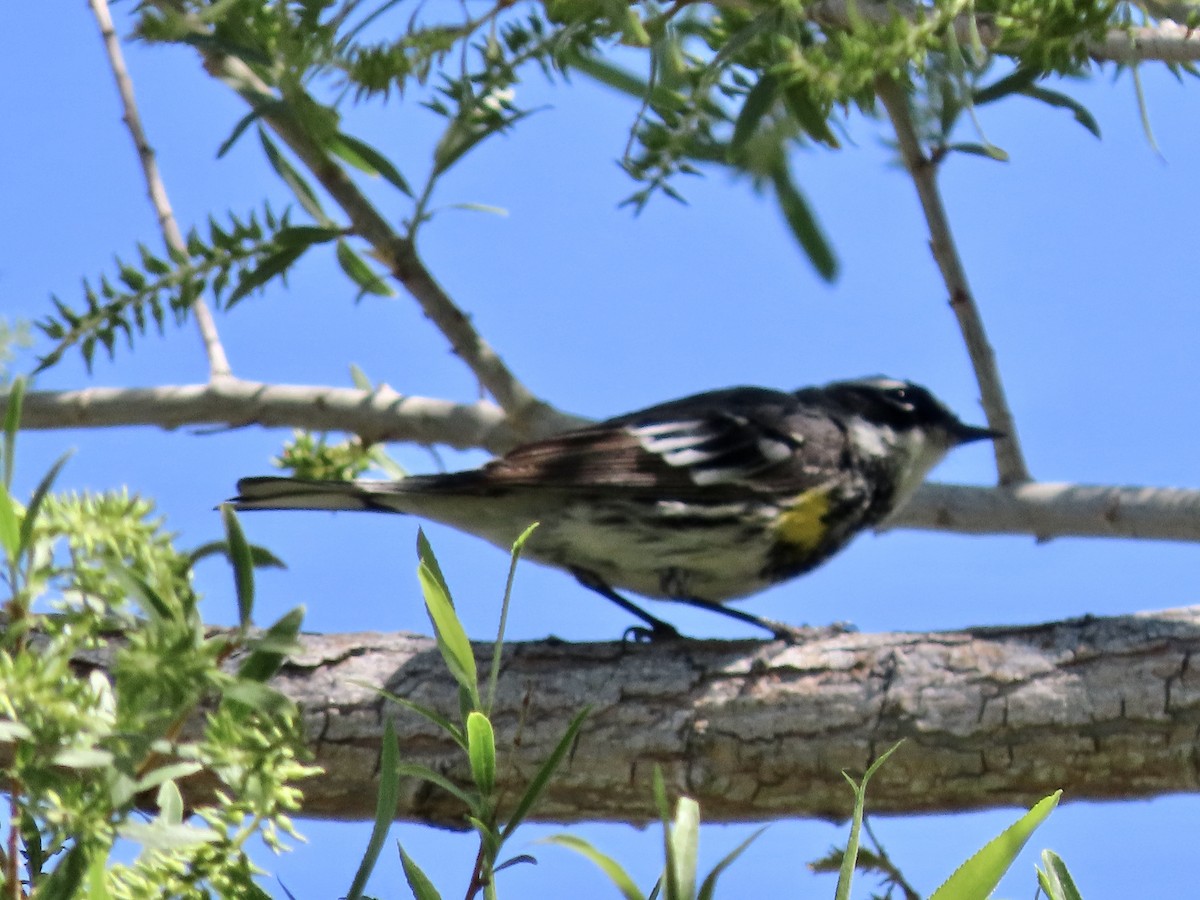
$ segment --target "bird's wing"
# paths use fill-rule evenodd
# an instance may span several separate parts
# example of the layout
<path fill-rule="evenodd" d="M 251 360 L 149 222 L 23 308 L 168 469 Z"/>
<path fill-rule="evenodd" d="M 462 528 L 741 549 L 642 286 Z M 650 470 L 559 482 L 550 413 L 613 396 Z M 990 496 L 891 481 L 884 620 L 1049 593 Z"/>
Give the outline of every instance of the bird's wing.
<path fill-rule="evenodd" d="M 577 489 L 591 487 L 618 488 L 685 497 L 699 490 L 713 496 L 725 488 L 736 494 L 752 489 L 801 491 L 824 481 L 838 461 L 845 440 L 836 425 L 810 408 L 800 406 L 793 395 L 760 389 L 744 388 L 699 395 L 633 413 L 592 426 L 522 446 L 485 466 L 479 475 L 492 486 L 523 485 Z"/>

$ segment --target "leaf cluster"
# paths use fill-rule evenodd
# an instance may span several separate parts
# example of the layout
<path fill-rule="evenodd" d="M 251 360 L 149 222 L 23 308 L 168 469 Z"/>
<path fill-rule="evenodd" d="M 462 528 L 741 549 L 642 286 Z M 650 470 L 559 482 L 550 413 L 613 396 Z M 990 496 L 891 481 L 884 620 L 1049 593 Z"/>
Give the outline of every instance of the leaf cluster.
<path fill-rule="evenodd" d="M 266 685 L 300 626 L 298 611 L 261 635 L 249 630 L 251 566 L 270 557 L 247 546 L 235 526 L 223 539 L 191 553 L 179 551 L 149 502 L 125 493 L 57 495 L 51 488 L 64 459 L 51 468 L 26 505 L 15 503 L 9 492 L 22 385 L 9 394 L 0 513 L 3 577 L 8 589 L 0 614 L 0 773 L 11 794 L 13 832 L 3 847 L 20 847 L 23 861 L 7 849 L 0 851 L 0 882 L 6 895 L 20 893 L 20 883 L 40 897 L 73 897 L 84 889 L 90 897 L 211 896 L 265 897 L 244 846 L 256 834 L 277 849 L 302 798 L 294 783 L 315 771 L 305 764 L 299 717 L 292 704 Z M 191 573 L 193 561 L 220 551 L 231 558 L 242 602 L 242 629 L 210 635 L 201 620 Z M 142 848 L 134 862 L 116 863 L 111 854 L 119 838 Z M 185 786 L 194 806 L 184 805 Z"/>

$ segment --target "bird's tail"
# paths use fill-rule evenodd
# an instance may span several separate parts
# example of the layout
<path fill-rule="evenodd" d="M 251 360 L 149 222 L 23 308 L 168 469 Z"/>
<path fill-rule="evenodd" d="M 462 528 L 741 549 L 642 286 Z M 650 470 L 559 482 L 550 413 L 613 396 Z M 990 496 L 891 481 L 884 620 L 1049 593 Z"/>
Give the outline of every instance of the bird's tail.
<path fill-rule="evenodd" d="M 396 493 L 394 483 L 379 482 L 377 488 L 373 482 L 320 481 L 281 477 L 262 476 L 240 479 L 237 486 L 238 496 L 231 500 L 236 510 L 335 510 L 404 512 L 395 501 Z M 378 487 L 391 486 L 392 503 L 382 503 Z"/>

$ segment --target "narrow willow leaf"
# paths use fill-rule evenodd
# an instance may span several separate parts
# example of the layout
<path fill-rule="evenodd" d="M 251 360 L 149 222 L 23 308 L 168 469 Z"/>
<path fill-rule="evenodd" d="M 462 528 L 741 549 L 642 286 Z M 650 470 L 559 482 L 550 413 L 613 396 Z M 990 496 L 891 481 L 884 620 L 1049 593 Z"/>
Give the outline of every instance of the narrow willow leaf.
<path fill-rule="evenodd" d="M 495 787 L 496 763 L 495 735 L 490 720 L 480 711 L 471 711 L 466 719 L 468 746 L 468 754 L 473 780 L 481 795 L 487 797 L 491 795 Z"/>
<path fill-rule="evenodd" d="M 768 73 L 763 75 L 746 96 L 735 123 L 733 133 L 729 145 L 732 157 L 739 157 L 745 149 L 746 145 L 757 129 L 760 122 L 771 110 L 779 96 L 781 84 L 778 78 Z"/>
<path fill-rule="evenodd" d="M 183 799 L 176 783 L 170 779 L 160 785 L 156 798 L 156 803 L 160 811 L 160 818 L 169 824 L 179 824 L 183 822 L 184 808 Z"/>
<path fill-rule="evenodd" d="M 1064 862 L 1056 853 L 1047 849 L 1041 853 L 1042 867 L 1038 869 L 1038 879 L 1043 891 L 1050 900 L 1082 900 L 1082 896 Z"/>
<path fill-rule="evenodd" d="M 421 716 L 452 737 L 459 746 L 466 752 L 467 746 L 466 737 L 463 729 L 446 716 L 430 707 L 415 702 L 407 698 L 401 697 L 376 686 L 364 682 L 352 681 L 351 683 L 373 690 L 381 696 Z"/>
<path fill-rule="evenodd" d="M 869 780 L 901 745 L 903 740 L 893 745 L 869 766 L 860 783 L 855 783 L 849 775 L 843 771 L 843 775 L 853 788 L 855 801 L 847 847 L 842 859 L 838 882 L 835 892 L 835 900 L 849 900 L 851 887 L 859 851 L 861 830 L 865 811 L 865 802 L 866 790 Z"/>
<path fill-rule="evenodd" d="M 946 146 L 946 150 L 970 155 L 974 155 L 1002 162 L 1009 162 L 1009 155 L 1002 149 L 994 145 L 969 142 L 956 142 Z"/>
<path fill-rule="evenodd" d="M 400 763 L 397 767 L 397 776 L 416 778 L 438 786 L 462 802 L 468 811 L 479 811 L 481 805 L 479 797 L 457 785 L 447 777 L 423 765 L 412 763 Z"/>
<path fill-rule="evenodd" d="M 976 107 L 1001 99 L 1014 93 L 1022 92 L 1033 85 L 1043 74 L 1036 69 L 1017 69 L 988 86 L 974 90 L 972 94 L 972 102 Z"/>
<path fill-rule="evenodd" d="M 221 692 L 223 699 L 268 716 L 277 716 L 294 714 L 296 707 L 295 702 L 281 692 L 265 684 L 249 680 L 237 680 L 224 687 Z"/>
<path fill-rule="evenodd" d="M 583 723 L 592 708 L 588 706 L 578 712 L 572 719 L 559 742 L 528 785 L 501 833 L 501 842 L 506 841 L 528 814 L 541 795 L 574 742 Z"/>
<path fill-rule="evenodd" d="M 674 896 L 680 900 L 694 900 L 695 890 L 698 861 L 698 849 L 700 816 L 698 803 L 690 797 L 680 797 L 677 803 L 676 813 L 669 837 L 671 852 L 669 862 L 673 872 Z"/>
<path fill-rule="evenodd" d="M 477 670 L 472 647 L 447 595 L 442 591 L 436 580 L 425 565 L 421 564 L 418 569 L 418 576 L 425 599 L 426 608 L 435 631 L 438 648 L 450 672 L 460 686 L 471 698 L 471 708 L 478 708 L 477 697 Z"/>
<path fill-rule="evenodd" d="M 436 890 L 430 880 L 398 843 L 397 845 L 406 879 L 410 889 L 417 900 L 441 900 L 441 896 Z"/>
<path fill-rule="evenodd" d="M 4 484 L 0 482 L 0 543 L 10 564 L 15 563 L 19 555 L 21 526 L 20 517 L 15 504 Z"/>
<path fill-rule="evenodd" d="M 4 421 L 3 466 L 3 482 L 6 487 L 11 486 L 15 460 L 15 443 L 20 424 L 22 413 L 23 401 L 27 383 L 24 377 L 17 377 L 12 383 L 7 394 L 6 400 L 7 404 Z"/>
<path fill-rule="evenodd" d="M 337 241 L 336 257 L 342 269 L 360 289 L 360 297 L 364 294 L 389 297 L 395 296 L 396 292 L 387 281 L 385 276 L 375 272 L 350 246 L 346 241 Z"/>
<path fill-rule="evenodd" d="M 1019 93 L 1052 106 L 1069 110 L 1073 113 L 1075 120 L 1098 139 L 1102 136 L 1098 122 L 1092 114 L 1082 103 L 1067 95 L 1035 85 L 1022 89 Z M 1153 146 L 1153 139 L 1151 134 L 1151 142 Z M 1145 124 L 1148 128 L 1148 119 Z"/>
<path fill-rule="evenodd" d="M 568 834 L 558 834 L 547 837 L 545 842 L 568 848 L 580 854 L 592 862 L 603 871 L 626 900 L 646 900 L 626 870 L 613 858 L 598 850 L 585 839 Z"/>
<path fill-rule="evenodd" d="M 729 853 L 719 861 L 709 873 L 702 884 L 696 900 L 710 900 L 714 897 L 717 880 L 722 873 L 766 830 L 768 826 L 763 826 L 754 832 Z"/>
<path fill-rule="evenodd" d="M 264 129 L 260 127 L 258 130 L 261 144 L 271 166 L 289 188 L 305 210 L 316 220 L 323 225 L 330 222 L 321 205 L 314 190 L 295 168 L 291 165 L 277 146 L 271 140 Z"/>
<path fill-rule="evenodd" d="M 930 900 L 962 900 L 989 896 L 1016 858 L 1035 829 L 1046 819 L 1056 806 L 1061 796 L 1061 789 L 1040 801 L 1012 825 L 982 848 L 965 862 L 931 895 Z"/>
<path fill-rule="evenodd" d="M 251 651 L 239 667 L 238 672 L 239 678 L 251 682 L 264 683 L 276 673 L 284 658 L 296 649 L 296 639 L 302 625 L 305 612 L 305 606 L 299 606 L 284 614 L 261 635 L 251 642 Z"/>
<path fill-rule="evenodd" d="M 399 757 L 399 748 L 392 721 L 388 719 L 385 724 L 380 760 L 380 778 L 373 829 L 366 848 L 346 897 L 350 900 L 359 900 L 376 863 L 396 813 L 399 796 L 399 776 L 397 772 Z"/>
<path fill-rule="evenodd" d="M 507 621 L 517 564 L 525 544 L 540 524 L 535 522 L 526 528 L 513 544 L 505 590 L 502 600 L 501 612 L 496 641 L 493 645 L 493 654 L 489 674 L 485 711 L 490 715 L 494 705 Z"/>
<path fill-rule="evenodd" d="M 230 308 L 254 291 L 262 287 L 270 280 L 285 273 L 303 254 L 308 249 L 308 245 L 297 245 L 293 246 L 285 246 L 262 259 L 258 265 L 248 271 L 242 273 L 235 288 L 226 299 L 224 304 L 226 308 Z"/>
<path fill-rule="evenodd" d="M 250 548 L 232 505 L 224 502 L 220 507 L 234 577 L 239 626 L 244 630 L 251 626 L 254 601 L 254 565 Z"/>
<path fill-rule="evenodd" d="M 837 150 L 841 145 L 828 125 L 829 110 L 816 100 L 812 91 L 804 82 L 794 81 L 783 86 L 782 97 L 789 111 L 803 130 L 815 140 Z"/>
<path fill-rule="evenodd" d="M 61 470 L 75 451 L 69 450 L 59 457 L 39 482 L 32 495 L 20 524 L 18 553 L 24 553 L 31 545 L 34 526 L 40 513 L 42 505 L 53 484 Z"/>
<path fill-rule="evenodd" d="M 795 185 L 785 163 L 781 163 L 772 174 L 772 182 L 779 205 L 794 236 L 821 277 L 827 281 L 833 281 L 838 274 L 839 264 L 822 230 L 806 200 Z"/>
<path fill-rule="evenodd" d="M 351 165 L 369 174 L 382 177 L 407 196 L 412 197 L 413 193 L 408 183 L 389 159 L 371 145 L 344 133 L 339 133 L 326 148 Z"/>

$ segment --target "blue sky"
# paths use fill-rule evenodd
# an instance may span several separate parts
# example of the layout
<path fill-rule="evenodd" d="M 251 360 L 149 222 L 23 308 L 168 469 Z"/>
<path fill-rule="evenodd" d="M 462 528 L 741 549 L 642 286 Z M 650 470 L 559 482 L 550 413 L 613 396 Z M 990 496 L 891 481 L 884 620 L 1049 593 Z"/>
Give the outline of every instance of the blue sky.
<path fill-rule="evenodd" d="M 833 287 L 818 281 L 794 246 L 774 208 L 719 171 L 682 184 L 689 206 L 656 200 L 639 219 L 616 205 L 634 188 L 616 165 L 635 111 L 627 100 L 583 83 L 549 88 L 534 76 L 521 98 L 551 106 L 465 162 L 438 190 L 439 203 L 475 202 L 504 207 L 507 217 L 447 210 L 422 235 L 421 250 L 431 269 L 530 388 L 563 410 L 606 416 L 697 390 L 743 383 L 787 387 L 880 372 L 927 383 L 968 421 L 982 421 L 972 374 L 931 258 L 912 186 L 894 165 L 874 123 L 854 121 L 846 151 L 798 154 L 792 165 L 841 257 L 844 275 Z M 982 111 L 988 137 L 1012 155 L 1006 166 L 966 157 L 948 163 L 940 180 L 1035 478 L 1096 483 L 1198 486 L 1193 385 L 1200 381 L 1195 270 L 1200 90 L 1149 67 L 1144 76 L 1160 157 L 1141 133 L 1132 84 L 1109 71 L 1065 88 L 1093 108 L 1105 133 L 1097 142 L 1061 111 L 1018 100 Z M 109 271 L 113 255 L 159 241 L 93 22 L 83 5 L 21 4 L 0 37 L 8 132 L 0 151 L 4 203 L 0 263 L 4 316 L 36 319 L 53 293 L 74 302 L 81 278 Z M 907 532 L 865 537 L 819 572 L 751 599 L 745 609 L 791 622 L 851 621 L 864 630 L 927 630 L 1121 613 L 1196 603 L 1195 547 L 1179 544 L 955 536 Z M 350 362 L 402 392 L 471 401 L 475 383 L 408 298 L 358 302 L 329 259 L 313 258 L 282 288 L 251 299 L 218 322 L 236 375 L 263 381 L 347 385 Z M 252 539 L 277 551 L 291 568 L 261 576 L 258 617 L 265 622 L 304 602 L 309 631 L 427 630 L 414 578 L 415 520 L 262 513 L 243 519 Z M 255 429 L 209 434 L 136 430 L 30 434 L 20 447 L 19 472 L 28 487 L 64 448 L 78 448 L 59 485 L 100 490 L 124 485 L 155 498 L 184 547 L 203 543 L 220 531 L 213 508 L 243 475 L 265 473 L 285 434 Z M 183 50 L 132 46 L 127 51 L 143 114 L 181 224 L 288 199 L 251 137 L 218 162 L 215 150 L 245 110 Z M 1064 855 L 1088 898 L 1181 895 L 1200 817 L 1196 797 L 1114 804 L 1066 803 L 1033 840 Z M 559 574 L 525 565 L 519 573 L 510 637 L 611 640 L 629 623 L 624 615 Z M 926 892 L 1015 814 L 1001 812 L 880 820 L 878 829 L 893 857 Z M 41 388 L 195 383 L 207 376 L 197 336 L 187 327 L 98 363 L 90 378 L 73 358 L 38 380 Z M 303 822 L 311 842 L 283 859 L 260 858 L 299 898 L 343 894 L 367 834 L 364 826 Z M 508 560 L 481 542 L 435 527 L 428 529 L 472 635 L 491 636 Z M 798 877 L 782 860 L 816 859 L 844 833 L 824 823 L 780 823 L 724 877 L 729 896 L 765 893 Z M 391 154 L 412 181 L 428 167 L 434 120 L 411 106 L 355 110 L 345 126 Z M 542 863 L 506 874 L 507 896 L 554 896 L 569 882 L 576 898 L 615 896 L 586 863 L 557 848 L 531 847 Z M 466 837 L 399 825 L 393 832 L 450 897 L 460 891 L 474 851 Z M 627 864 L 647 888 L 657 868 L 658 838 L 623 825 L 576 829 Z M 957 451 L 934 477 L 983 484 L 995 478 L 987 446 Z M 229 574 L 213 562 L 199 576 L 214 623 L 234 616 Z M 658 604 L 652 609 L 697 636 L 748 634 L 730 622 Z M 713 862 L 744 837 L 747 828 L 706 830 L 702 851 Z M 381 896 L 402 896 L 398 865 L 385 857 L 371 888 Z M 1027 853 L 1006 895 L 1031 896 L 1033 854 Z M 434 470 L 440 461 L 421 448 L 395 448 L 412 470 Z M 483 455 L 441 452 L 446 467 L 474 465 Z M 807 882 L 804 891 L 832 894 L 832 880 Z M 397 219 L 405 207 L 387 197 L 380 204 Z"/>

